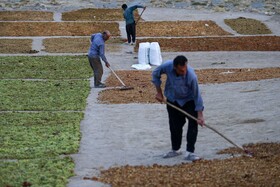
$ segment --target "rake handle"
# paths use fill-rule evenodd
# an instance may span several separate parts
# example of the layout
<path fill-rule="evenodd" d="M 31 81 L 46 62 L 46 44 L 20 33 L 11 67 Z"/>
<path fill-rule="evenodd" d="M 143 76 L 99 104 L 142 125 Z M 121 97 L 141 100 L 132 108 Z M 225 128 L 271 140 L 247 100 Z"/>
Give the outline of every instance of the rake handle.
<path fill-rule="evenodd" d="M 122 80 L 120 78 L 110 66 L 109 67 L 109 68 L 120 82 L 125 88 L 126 86 Z"/>
<path fill-rule="evenodd" d="M 140 19 L 142 15 L 145 10 L 146 9 L 143 9 L 135 24 L 136 25 Z"/>
<path fill-rule="evenodd" d="M 225 139 L 230 143 L 240 149 L 241 149 L 246 152 L 246 150 L 241 146 L 235 143 L 224 135 L 214 128 L 206 124 L 204 124 L 205 126 L 218 134 Z M 196 121 L 198 121 L 198 119 L 188 113 L 180 108 L 166 101 L 164 101 L 166 104 L 181 112 L 190 118 Z"/>

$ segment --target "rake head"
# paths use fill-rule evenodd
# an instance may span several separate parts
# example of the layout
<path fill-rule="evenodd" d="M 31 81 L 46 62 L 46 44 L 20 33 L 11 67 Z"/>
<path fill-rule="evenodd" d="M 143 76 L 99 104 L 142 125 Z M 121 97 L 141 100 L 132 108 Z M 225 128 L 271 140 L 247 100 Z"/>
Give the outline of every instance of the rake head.
<path fill-rule="evenodd" d="M 130 90 L 134 89 L 134 87 L 124 86 L 119 89 L 121 90 Z"/>
<path fill-rule="evenodd" d="M 248 156 L 252 157 L 253 156 L 253 152 L 249 151 L 248 149 L 244 149 L 244 151 Z"/>

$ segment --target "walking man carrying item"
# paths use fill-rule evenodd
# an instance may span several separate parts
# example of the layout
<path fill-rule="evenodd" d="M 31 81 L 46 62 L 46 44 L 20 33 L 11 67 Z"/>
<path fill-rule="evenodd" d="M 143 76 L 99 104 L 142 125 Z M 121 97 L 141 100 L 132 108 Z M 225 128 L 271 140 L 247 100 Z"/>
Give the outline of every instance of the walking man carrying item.
<path fill-rule="evenodd" d="M 126 23 L 127 43 L 133 45 L 135 44 L 136 36 L 136 24 L 134 18 L 133 11 L 137 9 L 138 8 L 143 8 L 145 11 L 146 7 L 140 5 L 136 5 L 128 7 L 127 4 L 123 4 L 122 7 L 123 11 L 123 15 Z"/>
<path fill-rule="evenodd" d="M 90 44 L 91 42 L 90 47 L 88 51 L 88 58 L 89 62 L 94 74 L 94 84 L 95 88 L 103 88 L 107 86 L 101 82 L 102 77 L 103 73 L 103 67 L 101 62 L 101 58 L 105 63 L 106 67 L 110 68 L 110 65 L 105 56 L 105 41 L 107 41 L 110 37 L 110 33 L 109 31 L 105 31 L 102 33 L 91 34 Z"/>
<path fill-rule="evenodd" d="M 187 142 L 185 160 L 195 161 L 201 159 L 195 154 L 194 154 L 198 131 L 198 123 L 202 126 L 204 125 L 203 110 L 204 110 L 203 101 L 199 89 L 197 77 L 193 68 L 188 65 L 188 59 L 184 56 L 178 56 L 173 60 L 168 61 L 159 66 L 153 71 L 152 76 L 152 81 L 157 91 L 156 98 L 159 102 L 163 102 L 164 98 L 161 87 L 161 75 L 166 73 L 167 77 L 164 94 L 168 102 L 180 108 L 198 119 L 198 121 L 188 118 Z M 169 158 L 181 155 L 182 154 L 179 150 L 181 147 L 182 139 L 183 127 L 186 122 L 186 116 L 179 111 L 168 105 L 167 104 L 167 108 L 169 120 L 169 125 L 171 137 L 172 150 L 163 156 L 163 158 Z"/>

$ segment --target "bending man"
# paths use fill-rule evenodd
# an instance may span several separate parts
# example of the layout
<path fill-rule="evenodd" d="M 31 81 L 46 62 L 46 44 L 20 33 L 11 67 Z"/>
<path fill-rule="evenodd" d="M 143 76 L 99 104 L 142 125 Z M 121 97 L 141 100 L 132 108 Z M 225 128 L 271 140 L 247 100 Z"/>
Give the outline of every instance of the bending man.
<path fill-rule="evenodd" d="M 189 62 L 185 56 L 177 56 L 173 61 L 171 60 L 166 62 L 159 66 L 153 71 L 152 76 L 152 81 L 155 86 L 157 92 L 156 95 L 156 99 L 161 102 L 163 102 L 164 98 L 161 87 L 161 75 L 166 73 L 167 77 L 164 94 L 168 102 L 182 109 L 198 119 L 198 122 L 194 120 L 187 117 L 188 119 L 187 142 L 185 159 L 187 160 L 194 161 L 200 159 L 196 154 L 194 154 L 198 131 L 198 123 L 202 126 L 204 125 L 203 111 L 204 109 L 203 102 L 198 85 L 198 81 L 194 69 L 187 64 Z M 179 150 L 181 147 L 182 139 L 183 127 L 186 122 L 186 116 L 176 109 L 168 105 L 167 107 L 171 137 L 172 150 L 163 156 L 163 158 L 168 158 L 178 156 L 182 154 Z"/>
<path fill-rule="evenodd" d="M 88 58 L 89 62 L 94 74 L 94 84 L 95 88 L 102 88 L 107 87 L 101 81 L 103 73 L 103 67 L 100 58 L 105 62 L 106 67 L 110 68 L 110 65 L 105 56 L 105 41 L 107 41 L 110 37 L 110 32 L 108 31 L 103 31 L 105 32 L 101 33 L 92 34 L 91 37 L 90 41 L 91 43 L 90 47 L 88 51 Z"/>

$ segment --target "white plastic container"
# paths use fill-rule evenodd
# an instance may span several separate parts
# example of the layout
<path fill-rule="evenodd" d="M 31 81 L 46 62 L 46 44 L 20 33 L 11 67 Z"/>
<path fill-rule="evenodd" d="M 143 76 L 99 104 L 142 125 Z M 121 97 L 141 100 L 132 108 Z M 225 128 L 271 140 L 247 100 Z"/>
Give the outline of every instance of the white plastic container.
<path fill-rule="evenodd" d="M 151 65 L 153 65 L 158 66 L 162 64 L 162 59 L 160 47 L 158 42 L 153 42 L 150 44 L 149 57 L 149 61 Z"/>
<path fill-rule="evenodd" d="M 149 42 L 145 42 L 143 43 L 139 43 L 138 58 L 138 63 L 141 64 L 147 64 L 151 63 L 149 61 L 149 56 L 150 44 Z"/>

